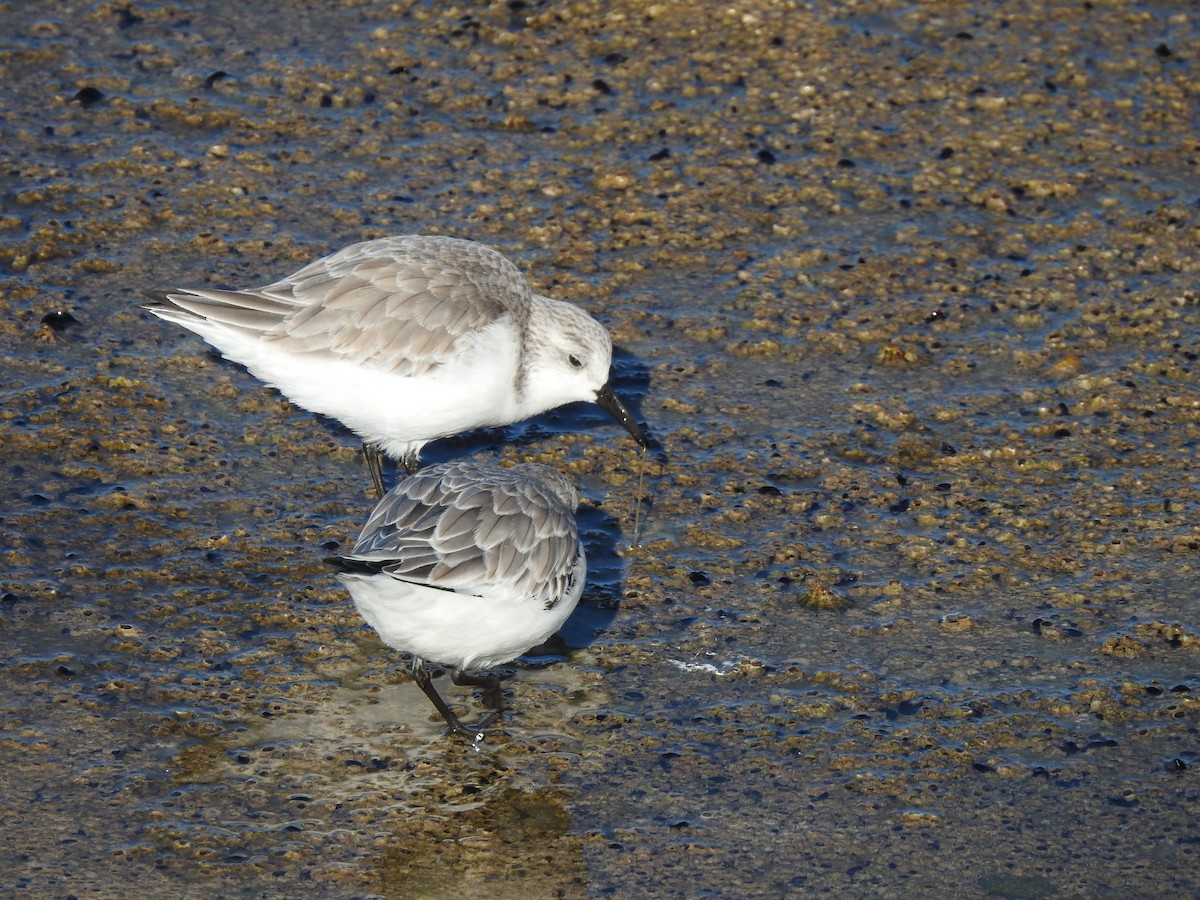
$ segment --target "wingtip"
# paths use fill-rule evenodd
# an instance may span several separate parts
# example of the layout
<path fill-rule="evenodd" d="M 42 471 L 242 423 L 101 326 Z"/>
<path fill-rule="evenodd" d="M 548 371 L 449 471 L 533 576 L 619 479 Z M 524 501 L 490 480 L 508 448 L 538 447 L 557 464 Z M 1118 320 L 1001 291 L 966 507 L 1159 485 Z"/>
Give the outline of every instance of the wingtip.
<path fill-rule="evenodd" d="M 322 561 L 334 569 L 335 574 L 360 574 L 373 575 L 381 573 L 385 563 L 342 556 L 326 556 Z"/>
<path fill-rule="evenodd" d="M 164 290 L 139 290 L 140 295 L 150 301 L 149 303 L 144 302 L 140 304 L 141 308 L 146 310 L 153 311 L 154 309 L 171 305 L 168 291 Z"/>

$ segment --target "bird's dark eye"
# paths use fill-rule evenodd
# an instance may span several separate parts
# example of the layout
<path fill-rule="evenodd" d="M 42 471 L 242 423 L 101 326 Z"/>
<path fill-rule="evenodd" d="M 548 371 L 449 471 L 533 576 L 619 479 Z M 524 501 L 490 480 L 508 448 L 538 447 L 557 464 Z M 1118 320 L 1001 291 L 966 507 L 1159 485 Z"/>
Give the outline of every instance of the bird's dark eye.
<path fill-rule="evenodd" d="M 577 356 L 573 355 L 569 355 L 568 360 L 571 366 L 576 369 L 582 368 L 583 364 L 581 360 Z"/>

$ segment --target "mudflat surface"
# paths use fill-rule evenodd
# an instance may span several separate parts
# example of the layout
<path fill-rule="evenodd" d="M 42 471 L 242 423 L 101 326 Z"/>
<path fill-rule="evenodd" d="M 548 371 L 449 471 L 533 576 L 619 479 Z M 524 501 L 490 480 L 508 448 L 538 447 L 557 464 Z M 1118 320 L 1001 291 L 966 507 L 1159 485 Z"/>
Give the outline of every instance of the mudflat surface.
<path fill-rule="evenodd" d="M 700 3 L 282 3 L 76 3 L 4 5 L 0 245 L 0 522 L 0 889 L 37 896 L 601 897 L 796 896 L 1193 897 L 1197 892 L 1200 440 L 1196 21 L 1182 4 Z M 615 385 L 663 445 L 645 456 L 597 409 L 578 408 L 432 446 L 426 457 L 549 461 L 581 480 L 590 585 L 556 652 L 516 671 L 505 729 L 476 746 L 446 736 L 399 659 L 363 623 L 321 559 L 352 542 L 373 503 L 353 437 L 291 405 L 187 334 L 138 310 L 138 290 L 176 285 L 259 286 L 352 241 L 410 231 L 480 239 L 507 253 L 541 292 L 578 303 L 608 325 L 618 346 Z"/>

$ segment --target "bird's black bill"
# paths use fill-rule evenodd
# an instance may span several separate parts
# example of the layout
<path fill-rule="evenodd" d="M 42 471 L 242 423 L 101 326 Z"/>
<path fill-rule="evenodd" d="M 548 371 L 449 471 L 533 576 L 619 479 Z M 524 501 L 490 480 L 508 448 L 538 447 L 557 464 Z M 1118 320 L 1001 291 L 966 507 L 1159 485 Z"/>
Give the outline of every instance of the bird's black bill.
<path fill-rule="evenodd" d="M 607 384 L 597 392 L 596 403 L 607 412 L 623 427 L 627 430 L 644 450 L 649 446 L 647 436 L 641 427 L 633 418 L 621 402 L 613 393 Z"/>

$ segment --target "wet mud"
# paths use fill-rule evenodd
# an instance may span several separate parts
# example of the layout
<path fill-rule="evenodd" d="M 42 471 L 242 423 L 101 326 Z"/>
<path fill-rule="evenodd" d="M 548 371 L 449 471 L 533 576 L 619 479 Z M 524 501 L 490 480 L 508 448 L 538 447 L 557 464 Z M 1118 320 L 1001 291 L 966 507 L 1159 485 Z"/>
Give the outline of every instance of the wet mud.
<path fill-rule="evenodd" d="M 4 83 L 0 241 L 0 466 L 5 476 L 0 592 L 0 864 L 2 889 L 36 896 L 603 897 L 785 896 L 1194 896 L 1197 867 L 1200 431 L 1195 16 L 1180 4 L 723 3 L 287 3 L 278 10 L 193 2 L 10 5 L 0 55 Z M 262 285 L 350 242 L 409 231 L 483 240 L 511 256 L 540 292 L 581 304 L 613 331 L 617 387 L 661 445 L 645 455 L 599 409 L 577 408 L 431 445 L 426 457 L 550 462 L 581 481 L 590 584 L 561 641 L 513 673 L 506 726 L 477 746 L 447 736 L 401 660 L 364 625 L 322 559 L 353 541 L 373 502 L 354 438 L 293 406 L 190 336 L 138 310 L 142 288 Z M 440 682 L 454 702 L 474 709 L 472 693 Z"/>

